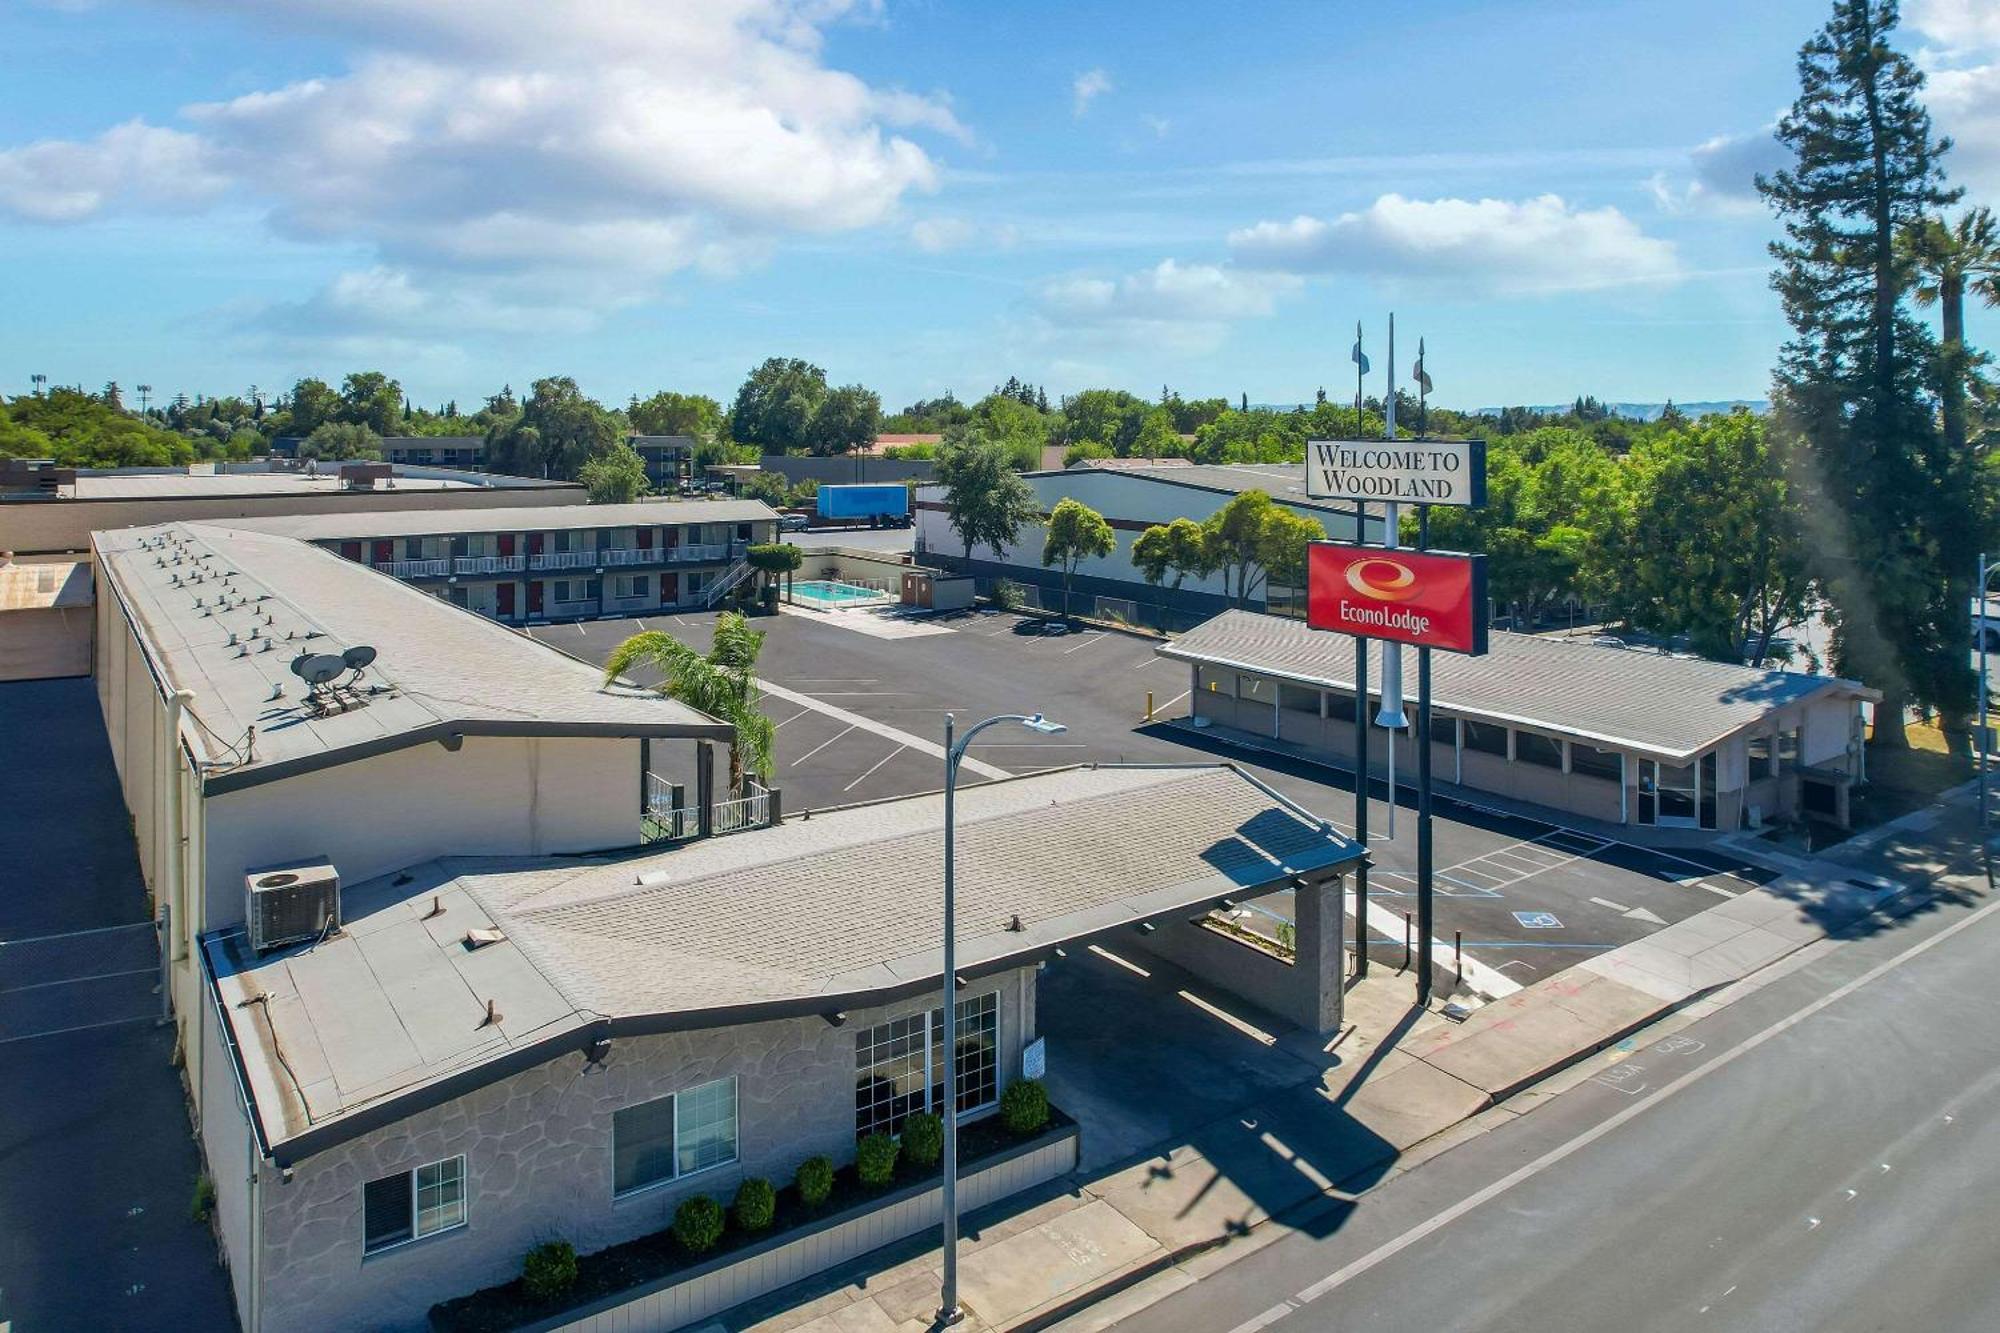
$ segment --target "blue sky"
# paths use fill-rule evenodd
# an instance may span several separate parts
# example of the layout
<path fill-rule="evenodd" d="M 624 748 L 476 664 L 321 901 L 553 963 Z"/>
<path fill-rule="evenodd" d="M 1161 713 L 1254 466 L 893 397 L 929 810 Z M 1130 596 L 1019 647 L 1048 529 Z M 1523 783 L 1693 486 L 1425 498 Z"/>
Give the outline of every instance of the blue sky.
<path fill-rule="evenodd" d="M 949 389 L 970 399 L 1013 374 L 1064 392 L 1097 385 L 1281 401 L 1353 392 L 1347 352 L 1356 318 L 1366 322 L 1380 386 L 1385 315 L 1396 311 L 1403 372 L 1420 333 L 1444 404 L 1761 397 L 1784 326 L 1765 281 L 1771 222 L 1747 191 L 1749 174 L 1772 159 L 1765 129 L 1792 95 L 1795 48 L 1825 16 L 1827 0 L 1245 5 L 852 0 L 269 0 L 27 1 L 10 14 L 10 79 L 0 84 L 0 241 L 7 253 L 0 393 L 22 392 L 29 376 L 213 394 L 380 367 L 426 404 L 565 372 L 607 401 L 666 387 L 728 396 L 763 356 L 800 355 L 882 392 L 887 409 Z M 2000 203 L 2000 8 L 1973 0 L 1910 0 L 1903 43 L 1933 74 L 1933 113 L 1961 142 L 1953 167 L 1976 199 Z M 1983 312 L 1970 325 L 1975 341 L 2000 332 Z"/>

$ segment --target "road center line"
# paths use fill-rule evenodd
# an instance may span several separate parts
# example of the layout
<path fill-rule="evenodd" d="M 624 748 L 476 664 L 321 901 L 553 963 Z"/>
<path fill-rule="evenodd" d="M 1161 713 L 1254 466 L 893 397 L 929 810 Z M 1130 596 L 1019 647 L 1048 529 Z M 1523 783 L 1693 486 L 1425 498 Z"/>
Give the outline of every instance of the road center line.
<path fill-rule="evenodd" d="M 1656 1093 L 1617 1112 L 1610 1117 L 1299 1292 L 1293 1299 L 1302 1305 L 1324 1296 L 1475 1210 L 1608 1135 L 1640 1115 L 1779 1036 L 2000 910 L 2000 900 L 1976 909 L 1966 917 L 1769 1026 L 1738 1045 L 1661 1087 Z"/>
<path fill-rule="evenodd" d="M 844 722 L 933 757 L 943 759 L 944 750 L 941 744 L 914 735 L 791 689 L 760 679 L 757 686 L 767 694 L 790 701 L 821 713 L 837 721 Z M 1008 771 L 967 754 L 962 761 L 962 767 L 987 778 L 1000 778 L 1010 776 Z"/>

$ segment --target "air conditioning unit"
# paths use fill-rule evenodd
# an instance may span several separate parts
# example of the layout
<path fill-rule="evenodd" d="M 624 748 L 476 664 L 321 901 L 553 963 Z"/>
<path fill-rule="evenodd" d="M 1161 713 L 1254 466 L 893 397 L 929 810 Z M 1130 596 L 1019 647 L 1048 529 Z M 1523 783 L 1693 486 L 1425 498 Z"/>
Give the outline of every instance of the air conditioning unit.
<path fill-rule="evenodd" d="M 332 934 L 339 929 L 341 918 L 339 880 L 336 868 L 323 857 L 292 864 L 271 866 L 246 872 L 246 918 L 251 949 L 260 952 Z"/>

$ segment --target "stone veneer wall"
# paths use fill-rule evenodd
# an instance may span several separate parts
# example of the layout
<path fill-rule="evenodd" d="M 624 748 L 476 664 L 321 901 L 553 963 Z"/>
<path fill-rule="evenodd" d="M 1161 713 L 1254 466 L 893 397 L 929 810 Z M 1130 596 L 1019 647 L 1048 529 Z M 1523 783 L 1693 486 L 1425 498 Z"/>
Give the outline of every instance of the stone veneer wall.
<path fill-rule="evenodd" d="M 933 1006 L 928 997 L 853 1013 L 840 1029 L 816 1017 L 697 1032 L 616 1040 L 603 1068 L 586 1072 L 581 1054 L 569 1054 L 310 1158 L 265 1191 L 264 1307 L 267 1327 L 292 1331 L 423 1328 L 432 1303 L 514 1277 L 527 1248 L 560 1237 L 584 1253 L 663 1228 L 683 1198 L 703 1192 L 727 1203 L 741 1179 L 754 1174 L 784 1184 L 800 1161 L 817 1154 L 851 1161 L 854 1141 L 855 1033 L 864 1027 Z M 612 1116 L 621 1108 L 731 1074 L 738 1079 L 738 1161 L 617 1200 L 612 1199 Z M 461 1154 L 467 1158 L 467 1225 L 374 1255 L 363 1256 L 362 1196 L 367 1180 Z M 1032 1038 L 1034 970 L 1022 969 L 970 985 L 964 997 L 998 989 L 1002 1085 L 1019 1070 L 1022 1042 Z"/>

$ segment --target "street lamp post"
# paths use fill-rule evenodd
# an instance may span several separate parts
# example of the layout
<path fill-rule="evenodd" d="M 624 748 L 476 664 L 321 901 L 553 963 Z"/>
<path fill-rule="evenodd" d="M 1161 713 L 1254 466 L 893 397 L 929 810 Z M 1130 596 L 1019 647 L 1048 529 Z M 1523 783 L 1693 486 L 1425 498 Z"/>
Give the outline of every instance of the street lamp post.
<path fill-rule="evenodd" d="M 942 1222 L 943 1266 L 941 1300 L 936 1322 L 940 1326 L 955 1324 L 963 1318 L 958 1299 L 956 1246 L 958 1226 L 956 1191 L 958 1135 L 957 1090 L 954 826 L 955 783 L 959 765 L 972 739 L 983 729 L 1001 723 L 1014 723 L 1044 734 L 1059 734 L 1067 729 L 1061 724 L 1046 720 L 1042 714 L 994 716 L 973 725 L 954 743 L 955 716 L 947 712 L 944 719 L 945 780 L 944 785 L 944 896 L 942 991 L 945 1107 L 941 1108 L 944 1128 Z"/>
<path fill-rule="evenodd" d="M 1990 759 L 1988 735 L 1988 640 L 1991 633 L 1988 614 L 1988 586 L 1993 573 L 1999 568 L 1982 552 L 1980 560 L 1975 622 L 1978 639 L 1979 661 L 1978 741 L 1977 752 L 1978 774 L 1978 817 L 1983 848 L 1989 819 L 1988 810 L 1988 768 Z"/>

